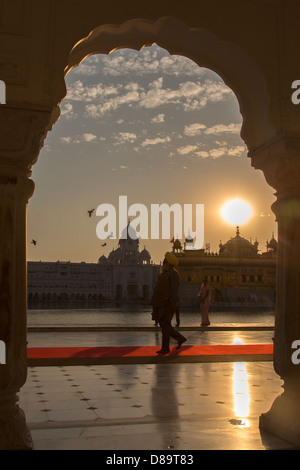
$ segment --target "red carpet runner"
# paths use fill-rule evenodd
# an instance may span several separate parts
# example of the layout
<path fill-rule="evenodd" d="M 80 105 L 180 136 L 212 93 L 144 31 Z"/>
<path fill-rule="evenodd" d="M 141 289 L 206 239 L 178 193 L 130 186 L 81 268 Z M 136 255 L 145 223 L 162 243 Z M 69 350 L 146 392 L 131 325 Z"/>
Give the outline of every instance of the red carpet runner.
<path fill-rule="evenodd" d="M 174 345 L 169 354 L 163 356 L 155 353 L 161 346 L 127 346 L 105 347 L 57 347 L 27 348 L 28 365 L 60 365 L 107 364 L 138 363 L 177 362 L 202 362 L 253 361 L 272 360 L 273 354 L 273 344 L 244 344 L 242 345 L 205 345 L 183 346 L 178 351 Z"/>

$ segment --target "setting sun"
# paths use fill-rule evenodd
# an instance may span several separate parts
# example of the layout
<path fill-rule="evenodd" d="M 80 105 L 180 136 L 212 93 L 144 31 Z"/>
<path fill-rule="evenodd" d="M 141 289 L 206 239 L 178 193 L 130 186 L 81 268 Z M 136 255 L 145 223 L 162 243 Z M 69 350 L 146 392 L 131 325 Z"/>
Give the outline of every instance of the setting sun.
<path fill-rule="evenodd" d="M 250 204 L 240 199 L 233 199 L 228 201 L 222 206 L 221 211 L 222 216 L 225 221 L 231 224 L 238 225 L 244 223 L 248 221 L 252 214 L 252 210 Z"/>

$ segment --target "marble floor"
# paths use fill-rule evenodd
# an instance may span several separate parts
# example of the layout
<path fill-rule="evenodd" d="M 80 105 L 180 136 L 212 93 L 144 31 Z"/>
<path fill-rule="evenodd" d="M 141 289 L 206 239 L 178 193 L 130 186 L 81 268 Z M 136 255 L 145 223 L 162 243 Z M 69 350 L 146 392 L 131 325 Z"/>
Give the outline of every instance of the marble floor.
<path fill-rule="evenodd" d="M 27 381 L 19 393 L 19 404 L 25 413 L 28 426 L 31 432 L 35 448 L 39 450 L 75 449 L 122 450 L 247 450 L 292 449 L 292 445 L 272 435 L 260 431 L 258 424 L 260 413 L 268 411 L 275 397 L 282 393 L 282 381 L 274 372 L 272 362 L 217 362 L 211 363 L 137 364 L 78 366 L 29 367 Z M 161 336 L 148 332 L 141 332 L 136 335 L 132 332 L 95 333 L 52 333 L 29 333 L 29 346 L 88 345 L 159 344 Z M 188 343 L 193 344 L 231 344 L 235 341 L 264 343 L 271 342 L 273 332 L 198 332 L 188 332 Z"/>
<path fill-rule="evenodd" d="M 109 331 L 91 331 L 87 332 L 75 331 L 58 331 L 32 332 L 28 334 L 28 347 L 35 347 L 86 346 L 95 347 L 100 346 L 161 346 L 161 332 L 160 327 L 154 330 L 144 331 L 132 331 L 128 329 L 127 331 L 115 331 L 113 328 Z M 225 344 L 267 344 L 271 343 L 275 332 L 271 329 L 267 331 L 256 331 L 255 329 L 248 331 L 230 331 L 221 329 L 217 331 L 204 330 L 200 331 L 199 330 L 185 331 L 183 327 L 180 331 L 187 339 L 186 345 L 202 345 Z M 170 346 L 174 346 L 178 343 L 171 339 Z"/>

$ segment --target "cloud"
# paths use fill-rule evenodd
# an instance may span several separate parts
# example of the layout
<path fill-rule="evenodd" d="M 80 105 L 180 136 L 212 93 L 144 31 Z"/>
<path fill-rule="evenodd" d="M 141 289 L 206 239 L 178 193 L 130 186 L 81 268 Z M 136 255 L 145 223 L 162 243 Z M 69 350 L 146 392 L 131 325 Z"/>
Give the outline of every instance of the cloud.
<path fill-rule="evenodd" d="M 119 168 L 119 169 L 123 170 L 124 169 L 128 169 L 129 167 L 124 165 L 120 165 Z M 117 171 L 117 168 L 113 168 L 110 170 L 114 171 Z"/>
<path fill-rule="evenodd" d="M 182 147 L 177 149 L 177 152 L 182 155 L 186 155 L 187 154 L 195 151 L 199 147 L 196 145 L 188 145 L 184 147 Z"/>
<path fill-rule="evenodd" d="M 222 147 L 218 148 L 214 148 L 210 150 L 209 151 L 209 156 L 213 158 L 219 158 L 226 155 L 227 149 L 226 147 Z"/>
<path fill-rule="evenodd" d="M 78 66 L 73 69 L 72 70 L 72 74 L 77 75 L 92 76 L 98 74 L 100 71 L 99 63 L 101 62 L 101 55 L 92 55 L 87 58 Z"/>
<path fill-rule="evenodd" d="M 179 102 L 178 95 L 176 90 L 166 89 L 163 88 L 163 77 L 159 77 L 159 78 L 155 80 L 148 85 L 149 90 L 145 92 L 141 92 L 140 97 L 139 106 L 145 108 L 155 108 L 164 104 L 174 103 Z"/>
<path fill-rule="evenodd" d="M 194 136 L 203 134 L 208 135 L 231 134 L 240 134 L 241 124 L 237 123 L 232 123 L 227 125 L 225 124 L 217 124 L 211 127 L 207 127 L 207 126 L 201 123 L 195 123 L 184 127 L 184 134 L 187 136 Z"/>
<path fill-rule="evenodd" d="M 97 136 L 93 134 L 89 133 L 84 133 L 83 136 L 83 140 L 86 142 L 90 142 L 98 138 L 97 137 Z"/>
<path fill-rule="evenodd" d="M 91 85 L 84 85 L 80 79 L 68 86 L 66 100 L 73 101 L 90 102 L 99 99 L 106 99 L 114 95 L 118 95 L 121 87 L 122 89 L 122 85 L 106 85 L 102 83 L 99 83 Z"/>
<path fill-rule="evenodd" d="M 197 151 L 199 152 L 195 152 L 195 155 L 199 157 L 200 158 L 208 158 L 210 156 L 209 152 L 205 151 Z"/>
<path fill-rule="evenodd" d="M 68 144 L 72 142 L 72 138 L 70 137 L 61 137 L 60 139 L 62 143 Z"/>
<path fill-rule="evenodd" d="M 180 83 L 176 88 L 172 88 L 164 87 L 164 81 L 163 77 L 159 77 L 148 85 L 148 90 L 140 92 L 140 97 L 139 106 L 149 109 L 158 107 L 164 105 L 176 104 L 181 106 L 186 111 L 192 111 L 201 109 L 207 105 L 211 101 L 223 101 L 228 95 L 232 93 L 222 82 L 214 83 L 213 88 L 211 80 L 206 80 L 203 84 L 199 81 L 188 81 Z M 216 95 L 212 94 L 212 90 L 216 91 Z M 209 94 L 206 90 L 210 90 Z"/>
<path fill-rule="evenodd" d="M 209 156 L 213 158 L 219 158 L 224 156 L 239 157 L 245 152 L 245 147 L 241 146 L 220 146 L 222 147 L 215 148 L 208 150 Z"/>
<path fill-rule="evenodd" d="M 173 55 L 172 57 L 167 51 L 163 50 L 156 45 L 151 47 L 143 48 L 141 51 L 123 50 L 116 51 L 108 55 L 100 56 L 101 66 L 101 73 L 115 77 L 129 75 L 133 73 L 143 76 L 151 74 L 162 74 L 174 76 L 194 76 L 195 74 L 199 76 L 203 75 L 207 71 L 201 68 L 193 61 L 185 57 Z M 85 60 L 87 67 L 81 71 L 89 74 L 94 73 L 93 64 L 90 58 Z"/>
<path fill-rule="evenodd" d="M 77 114 L 74 112 L 72 104 L 68 102 L 63 102 L 60 112 L 61 116 L 63 116 L 68 120 L 72 119 L 77 118 Z"/>
<path fill-rule="evenodd" d="M 153 123 L 158 123 L 165 122 L 165 115 L 163 114 L 159 114 L 155 116 L 151 119 L 152 124 Z"/>
<path fill-rule="evenodd" d="M 205 90 L 208 100 L 208 101 L 215 102 L 221 101 L 227 96 L 233 95 L 233 91 L 222 82 L 220 81 L 216 82 L 211 80 L 206 80 L 205 85 Z"/>
<path fill-rule="evenodd" d="M 246 147 L 244 146 L 237 146 L 235 147 L 231 147 L 228 151 L 228 155 L 233 156 L 239 156 L 246 152 Z"/>
<path fill-rule="evenodd" d="M 139 91 L 140 87 L 141 86 L 137 83 L 135 82 L 131 82 L 124 86 L 124 88 L 126 91 L 134 92 Z"/>
<path fill-rule="evenodd" d="M 195 136 L 201 134 L 206 129 L 206 125 L 199 123 L 195 123 L 188 126 L 185 126 L 184 130 L 184 134 L 187 136 Z"/>
<path fill-rule="evenodd" d="M 189 144 L 189 145 L 184 146 L 177 149 L 177 152 L 181 155 L 193 154 L 200 158 L 206 158 L 210 157 L 214 159 L 226 156 L 239 157 L 245 152 L 245 147 L 241 146 L 235 146 L 223 145 L 216 148 L 212 148 L 204 150 L 199 150 L 199 145 L 193 145 Z"/>
<path fill-rule="evenodd" d="M 102 108 L 94 104 L 90 104 L 92 105 L 88 105 L 85 107 L 85 111 L 84 115 L 85 117 L 96 118 L 101 116 L 102 114 L 101 109 Z"/>
<path fill-rule="evenodd" d="M 115 135 L 116 144 L 114 145 L 118 145 L 126 143 L 132 143 L 137 139 L 137 135 L 133 133 L 127 132 L 120 132 L 116 137 Z"/>
<path fill-rule="evenodd" d="M 181 104 L 187 111 L 191 106 L 191 102 L 196 97 L 201 94 L 201 85 L 194 82 L 187 82 L 179 84 L 178 88 L 164 88 L 163 84 L 164 78 L 160 77 L 148 85 L 148 90 L 140 93 L 139 107 L 150 109 L 169 104 Z M 197 106 L 201 106 L 198 99 Z M 196 107 L 193 103 L 193 109 Z"/>
<path fill-rule="evenodd" d="M 153 145 L 162 144 L 170 142 L 170 140 L 171 140 L 169 136 L 168 136 L 161 138 L 162 137 L 158 137 L 154 139 L 146 139 L 146 140 L 142 142 L 141 146 L 144 147 L 150 146 Z"/>
<path fill-rule="evenodd" d="M 100 83 L 85 86 L 81 80 L 76 81 L 68 87 L 67 100 L 68 106 L 65 112 L 69 114 L 72 110 L 70 103 L 74 101 L 85 103 L 85 116 L 94 118 L 103 116 L 108 113 L 118 110 L 123 105 L 131 106 L 135 105 L 141 108 L 154 109 L 166 105 L 176 105 L 187 111 L 199 110 L 206 106 L 210 102 L 223 101 L 232 91 L 221 82 L 213 82 L 209 79 L 202 82 L 198 80 L 190 80 L 179 83 L 173 87 L 165 86 L 165 79 L 161 76 L 145 84 L 132 81 L 126 84 L 120 83 L 107 85 Z M 157 119 L 162 118 L 163 114 L 161 113 L 157 115 Z"/>
<path fill-rule="evenodd" d="M 60 139 L 61 142 L 65 144 L 71 144 L 88 143 L 97 140 L 97 136 L 93 134 L 89 133 L 85 133 L 81 136 L 78 135 L 73 137 L 68 136 L 62 137 Z M 106 139 L 101 137 L 100 140 L 104 140 Z"/>
<path fill-rule="evenodd" d="M 99 67 L 96 65 L 94 64 L 82 63 L 77 67 L 75 67 L 71 72 L 77 75 L 91 76 L 95 75 L 99 73 Z"/>
<path fill-rule="evenodd" d="M 132 90 L 122 95 L 120 93 L 116 96 L 111 98 L 105 97 L 99 97 L 97 104 L 93 103 L 85 106 L 85 117 L 90 117 L 94 118 L 103 117 L 107 113 L 112 111 L 116 111 L 119 107 L 123 105 L 127 105 L 131 106 L 133 103 L 137 103 L 140 98 L 139 91 Z M 121 86 L 119 92 L 123 90 Z"/>
<path fill-rule="evenodd" d="M 213 135 L 220 134 L 227 134 L 225 133 L 234 134 L 240 134 L 241 125 L 232 123 L 228 125 L 222 124 L 217 124 L 205 130 L 204 133 L 208 135 L 211 134 L 215 134 Z"/>

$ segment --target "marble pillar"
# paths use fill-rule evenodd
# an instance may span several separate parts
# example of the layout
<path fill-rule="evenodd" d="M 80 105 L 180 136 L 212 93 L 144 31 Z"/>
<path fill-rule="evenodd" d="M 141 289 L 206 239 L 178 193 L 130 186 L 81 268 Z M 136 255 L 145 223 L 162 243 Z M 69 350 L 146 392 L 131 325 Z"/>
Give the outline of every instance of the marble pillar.
<path fill-rule="evenodd" d="M 33 449 L 30 433 L 27 427 L 24 413 L 18 405 L 18 392 L 25 382 L 27 375 L 27 288 L 26 283 L 27 275 L 26 244 L 26 221 L 27 203 L 34 191 L 34 184 L 30 177 L 32 164 L 36 161 L 47 131 L 47 124 L 49 120 L 49 114 L 33 111 L 18 110 L 0 106 L 0 113 L 0 264 L 0 340 L 5 344 L 5 364 L 0 364 L 0 449 Z"/>
<path fill-rule="evenodd" d="M 284 136 L 271 144 L 268 148 L 253 155 L 252 160 L 254 166 L 263 170 L 266 179 L 271 186 L 275 188 L 277 200 L 272 206 L 278 225 L 278 241 L 277 264 L 275 324 L 274 341 L 274 369 L 283 381 L 283 393 L 275 399 L 269 411 L 260 416 L 260 428 L 268 431 L 300 447 L 300 366 L 295 359 L 294 341 L 300 340 L 300 138 L 295 136 Z"/>

